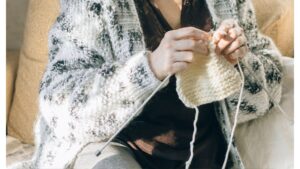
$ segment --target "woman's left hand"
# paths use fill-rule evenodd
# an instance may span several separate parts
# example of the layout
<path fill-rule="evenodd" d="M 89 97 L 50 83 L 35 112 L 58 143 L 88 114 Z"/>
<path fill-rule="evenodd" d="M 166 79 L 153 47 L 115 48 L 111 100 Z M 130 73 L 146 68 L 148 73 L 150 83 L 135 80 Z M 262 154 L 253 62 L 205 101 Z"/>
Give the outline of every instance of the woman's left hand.
<path fill-rule="evenodd" d="M 247 42 L 247 40 L 243 30 L 234 20 L 228 19 L 230 20 L 224 20 L 221 24 L 219 28 L 214 32 L 213 37 L 214 42 L 216 45 L 216 51 L 217 55 L 223 55 L 229 62 L 233 64 L 237 64 L 238 60 L 238 58 L 241 58 L 245 56 L 248 51 Z"/>

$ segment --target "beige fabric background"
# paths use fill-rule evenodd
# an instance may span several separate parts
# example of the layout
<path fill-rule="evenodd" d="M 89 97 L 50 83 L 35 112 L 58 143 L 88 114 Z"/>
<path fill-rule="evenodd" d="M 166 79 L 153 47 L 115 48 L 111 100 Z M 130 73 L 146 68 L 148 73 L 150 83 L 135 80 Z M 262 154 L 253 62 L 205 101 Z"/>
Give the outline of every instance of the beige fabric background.
<path fill-rule="evenodd" d="M 17 138 L 26 143 L 33 143 L 33 128 L 38 110 L 38 103 L 37 101 L 39 85 L 41 78 L 48 60 L 48 50 L 47 46 L 48 42 L 48 31 L 55 20 L 57 16 L 59 8 L 59 0 L 30 0 L 24 33 L 24 38 L 20 53 L 18 72 L 15 87 L 15 93 L 14 93 L 12 106 L 8 118 L 8 133 L 9 135 Z"/>
<path fill-rule="evenodd" d="M 12 94 L 14 90 L 14 85 L 16 77 L 18 64 L 19 52 L 17 51 L 7 51 L 7 57 L 8 55 L 6 62 L 6 98 L 6 114 L 8 117 L 8 113 L 10 112 L 12 98 Z"/>
<path fill-rule="evenodd" d="M 6 2 L 7 18 L 6 16 L 7 22 L 6 28 L 7 30 L 7 39 L 6 41 L 8 50 L 9 49 L 19 49 L 21 46 L 22 41 L 23 37 L 23 32 L 25 24 L 26 13 L 28 4 L 28 0 L 7 0 Z"/>
<path fill-rule="evenodd" d="M 294 18 L 294 0 L 253 0 L 254 5 L 256 10 L 257 20 L 260 28 L 263 33 L 271 37 L 280 50 L 284 56 L 294 56 Z"/>

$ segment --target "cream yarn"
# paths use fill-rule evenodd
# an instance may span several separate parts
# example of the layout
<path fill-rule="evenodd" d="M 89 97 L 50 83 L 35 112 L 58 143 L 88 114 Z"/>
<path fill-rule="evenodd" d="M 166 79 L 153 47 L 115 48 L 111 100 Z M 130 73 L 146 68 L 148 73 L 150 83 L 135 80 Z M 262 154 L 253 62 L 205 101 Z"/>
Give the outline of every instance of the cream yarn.
<path fill-rule="evenodd" d="M 193 124 L 193 136 L 190 142 L 190 154 L 189 158 L 186 162 L 185 169 L 189 169 L 194 155 L 193 153 L 195 138 L 197 131 L 197 125 L 199 113 L 197 106 L 215 101 L 218 101 L 224 99 L 229 96 L 241 89 L 242 80 L 237 69 L 222 56 L 217 56 L 215 52 L 215 45 L 213 41 L 210 41 L 209 48 L 209 56 L 198 54 L 194 57 L 194 61 L 183 71 L 175 74 L 176 78 L 176 90 L 179 97 L 182 102 L 188 107 L 195 109 L 195 115 Z M 226 158 L 229 152 L 230 147 L 226 150 Z M 223 166 L 226 166 L 227 159 L 224 160 Z M 241 100 L 241 96 L 239 99 L 239 105 Z M 238 109 L 236 115 L 238 115 Z"/>
<path fill-rule="evenodd" d="M 227 61 L 224 57 L 217 56 L 215 52 L 215 46 L 212 41 L 209 46 L 210 50 L 210 55 L 206 56 L 198 54 L 194 57 L 194 61 L 191 63 L 187 69 L 175 75 L 177 80 L 176 89 L 179 96 L 183 103 L 188 107 L 193 108 L 197 106 L 215 101 L 218 101 L 226 98 L 239 90 L 241 85 L 241 79 L 239 74 L 232 64 Z"/>

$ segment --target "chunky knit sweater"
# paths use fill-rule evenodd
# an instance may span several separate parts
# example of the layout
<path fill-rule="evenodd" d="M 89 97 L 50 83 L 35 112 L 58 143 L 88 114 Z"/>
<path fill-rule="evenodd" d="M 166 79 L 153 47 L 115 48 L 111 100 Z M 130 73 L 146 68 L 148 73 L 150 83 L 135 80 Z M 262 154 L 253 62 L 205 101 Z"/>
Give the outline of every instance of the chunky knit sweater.
<path fill-rule="evenodd" d="M 149 52 L 145 45 L 142 29 L 133 0 L 60 0 L 61 10 L 49 33 L 49 61 L 42 79 L 39 92 L 39 112 L 35 127 L 35 138 L 36 150 L 31 160 L 20 162 L 8 168 L 13 169 L 65 169 L 72 168 L 78 154 L 88 143 L 105 141 L 111 137 L 153 91 L 162 82 L 155 77 L 151 70 L 147 58 Z M 207 4 L 211 13 L 215 30 L 224 19 L 235 18 L 244 29 L 248 42 L 249 51 L 241 62 L 242 69 L 245 76 L 245 89 L 240 109 L 239 122 L 244 122 L 262 116 L 272 108 L 275 102 L 279 102 L 281 95 L 281 67 L 280 54 L 270 39 L 260 34 L 257 27 L 254 10 L 250 0 L 207 0 Z M 228 140 L 232 126 L 232 117 L 236 108 L 239 91 L 229 97 L 215 104 L 216 114 L 225 137 Z M 231 151 L 231 168 L 244 168 L 236 146 L 233 141 Z M 267 95 L 266 89 L 272 98 Z"/>

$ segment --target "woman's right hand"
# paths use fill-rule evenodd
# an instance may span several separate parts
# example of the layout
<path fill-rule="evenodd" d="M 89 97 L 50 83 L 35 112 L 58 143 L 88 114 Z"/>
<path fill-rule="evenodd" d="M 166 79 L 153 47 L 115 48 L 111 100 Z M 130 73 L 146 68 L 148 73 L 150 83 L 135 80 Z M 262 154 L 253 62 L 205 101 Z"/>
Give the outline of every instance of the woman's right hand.
<path fill-rule="evenodd" d="M 149 63 L 152 70 L 158 79 L 162 80 L 170 74 L 174 74 L 183 70 L 187 68 L 188 64 L 193 61 L 194 53 L 197 52 L 206 55 L 208 54 L 208 43 L 210 35 L 206 32 L 194 27 L 186 27 L 167 32 L 164 37 L 161 41 L 159 46 L 149 56 Z"/>

